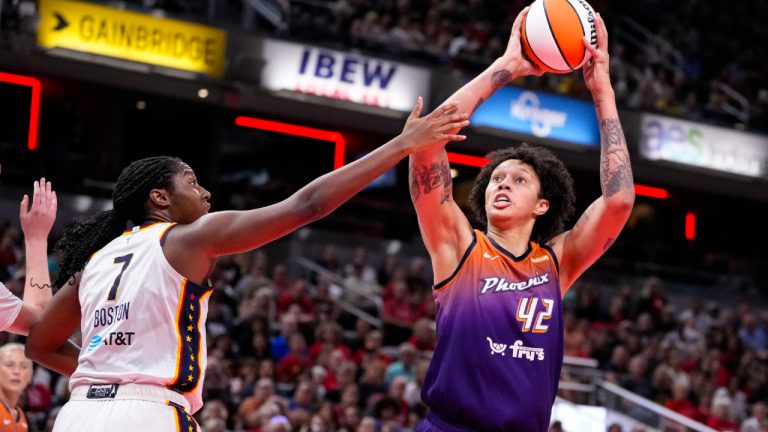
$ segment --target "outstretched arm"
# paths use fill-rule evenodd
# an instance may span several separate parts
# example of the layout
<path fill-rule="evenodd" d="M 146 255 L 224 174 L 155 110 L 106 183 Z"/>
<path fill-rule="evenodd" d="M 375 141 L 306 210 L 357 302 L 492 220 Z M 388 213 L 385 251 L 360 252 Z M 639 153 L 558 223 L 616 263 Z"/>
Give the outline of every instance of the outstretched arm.
<path fill-rule="evenodd" d="M 602 195 L 589 206 L 571 230 L 559 235 L 552 240 L 552 245 L 561 262 L 561 285 L 563 292 L 612 245 L 628 219 L 634 203 L 634 185 L 632 171 L 626 141 L 619 118 L 609 74 L 608 37 L 604 22 L 598 13 L 596 23 L 598 40 L 596 50 L 585 40 L 585 45 L 592 55 L 592 61 L 583 68 L 585 82 L 592 95 L 599 121 L 601 141 L 600 176 Z"/>
<path fill-rule="evenodd" d="M 419 117 L 424 102 L 420 97 L 401 134 L 362 158 L 313 181 L 282 202 L 262 208 L 248 211 L 229 211 L 212 213 L 189 225 L 181 226 L 171 231 L 164 247 L 167 256 L 189 256 L 189 250 L 201 250 L 200 260 L 212 260 L 219 256 L 251 250 L 289 233 L 304 225 L 326 216 L 409 154 L 435 145 L 446 140 L 462 140 L 463 136 L 455 134 L 458 129 L 467 125 L 468 114 L 457 114 L 457 104 L 448 104 L 423 117 Z M 190 269 L 190 274 L 183 274 L 189 278 L 204 277 L 211 263 L 201 262 L 190 265 L 171 262 L 178 270 L 180 265 Z"/>
<path fill-rule="evenodd" d="M 452 182 L 447 154 L 444 146 L 447 141 L 442 145 L 411 155 L 409 159 L 409 181 L 411 197 L 415 207 L 423 240 L 431 258 L 435 283 L 443 281 L 455 271 L 464 253 L 472 241 L 472 231 L 468 220 L 453 199 Z M 517 77 L 535 74 L 540 76 L 543 72 L 523 58 L 520 42 L 520 28 L 529 8 L 525 8 L 517 17 L 513 25 L 507 49 L 504 55 L 496 60 L 491 66 L 448 98 L 447 103 L 453 102 L 458 104 L 460 112 L 473 112 L 496 91 Z"/>
<path fill-rule="evenodd" d="M 54 304 L 51 300 L 52 293 L 47 260 L 47 239 L 56 217 L 57 199 L 51 183 L 42 178 L 39 182 L 35 182 L 31 206 L 28 196 L 24 196 L 20 208 L 20 218 L 25 237 L 26 259 L 26 279 L 22 309 L 9 330 L 22 334 L 30 333 L 27 343 L 27 355 L 36 354 L 32 358 L 53 370 L 68 376 L 74 372 L 79 351 L 78 347 L 66 339 L 75 331 L 79 323 L 80 311 L 75 289 L 75 306 L 67 311 L 65 316 L 56 317 L 43 325 L 39 325 L 47 309 Z M 53 336 L 63 331 L 69 332 L 63 340 L 51 347 L 49 352 L 40 357 L 36 355 L 39 351 L 34 349 L 40 338 Z M 65 325 L 71 322 L 71 326 Z M 29 347 L 33 347 L 32 353 Z"/>

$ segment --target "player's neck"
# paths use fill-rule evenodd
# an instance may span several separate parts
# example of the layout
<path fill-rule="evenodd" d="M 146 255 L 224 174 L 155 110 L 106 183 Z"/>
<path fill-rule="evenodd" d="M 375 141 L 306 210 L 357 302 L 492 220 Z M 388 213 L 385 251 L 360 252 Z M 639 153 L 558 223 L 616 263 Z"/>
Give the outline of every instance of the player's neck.
<path fill-rule="evenodd" d="M 146 214 L 143 221 L 141 225 L 144 226 L 159 222 L 166 222 L 170 223 L 175 222 L 168 213 L 167 211 L 158 209 L 152 209 Z"/>
<path fill-rule="evenodd" d="M 16 407 L 21 394 L 15 394 L 2 389 L 0 389 L 0 401 L 11 416 L 14 418 L 16 417 L 16 411 L 15 407 Z"/>
<path fill-rule="evenodd" d="M 502 229 L 489 225 L 487 231 L 487 235 L 495 241 L 499 245 L 516 256 L 521 256 L 528 250 L 532 229 L 527 227 L 519 227 L 508 229 Z"/>

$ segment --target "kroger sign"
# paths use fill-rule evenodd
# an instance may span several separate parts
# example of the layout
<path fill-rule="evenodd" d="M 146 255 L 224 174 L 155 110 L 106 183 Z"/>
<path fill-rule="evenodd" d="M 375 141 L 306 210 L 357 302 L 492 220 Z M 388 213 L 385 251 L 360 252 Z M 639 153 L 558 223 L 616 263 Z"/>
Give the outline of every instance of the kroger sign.
<path fill-rule="evenodd" d="M 504 87 L 491 96 L 475 113 L 471 119 L 473 126 L 483 126 L 531 135 L 536 137 L 557 140 L 587 146 L 597 146 L 600 140 L 598 123 L 593 104 L 578 100 L 512 87 Z"/>
<path fill-rule="evenodd" d="M 430 73 L 427 69 L 346 52 L 287 42 L 264 39 L 263 56 L 265 63 L 261 76 L 262 87 L 272 90 L 286 90 L 343 100 L 351 102 L 407 112 L 411 111 L 419 96 L 424 97 L 426 105 L 430 83 Z"/>

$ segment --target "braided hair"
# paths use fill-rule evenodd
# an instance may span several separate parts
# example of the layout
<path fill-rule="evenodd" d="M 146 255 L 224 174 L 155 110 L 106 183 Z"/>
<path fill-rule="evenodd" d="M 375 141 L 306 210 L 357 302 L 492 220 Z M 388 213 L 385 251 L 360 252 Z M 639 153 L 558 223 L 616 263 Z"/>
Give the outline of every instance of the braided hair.
<path fill-rule="evenodd" d="M 176 157 L 161 156 L 147 158 L 135 161 L 122 171 L 117 181 L 113 195 L 113 209 L 101 212 L 87 219 L 76 221 L 64 231 L 62 237 L 53 249 L 63 252 L 64 257 L 54 285 L 59 288 L 84 268 L 90 256 L 119 235 L 125 230 L 129 221 L 137 225 L 145 221 L 147 210 L 146 206 L 150 191 L 154 189 L 166 189 L 172 191 L 172 176 L 181 169 L 183 162 Z"/>
<path fill-rule="evenodd" d="M 529 165 L 533 168 L 540 180 L 540 188 L 539 197 L 549 201 L 549 210 L 544 214 L 537 217 L 530 238 L 537 243 L 544 244 L 560 233 L 564 231 L 565 223 L 575 211 L 575 195 L 572 177 L 561 160 L 550 151 L 542 147 L 532 146 L 524 143 L 518 147 L 512 147 L 492 152 L 485 156 L 491 160 L 481 171 L 478 175 L 469 196 L 469 203 L 478 223 L 483 226 L 487 226 L 487 216 L 485 208 L 485 191 L 494 170 L 502 163 L 507 160 L 516 159 Z"/>

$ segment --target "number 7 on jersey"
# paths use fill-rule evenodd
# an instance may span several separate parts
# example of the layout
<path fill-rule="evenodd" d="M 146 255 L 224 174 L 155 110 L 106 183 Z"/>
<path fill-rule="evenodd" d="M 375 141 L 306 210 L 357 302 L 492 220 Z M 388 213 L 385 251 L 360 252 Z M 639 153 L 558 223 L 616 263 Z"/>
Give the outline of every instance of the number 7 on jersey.
<path fill-rule="evenodd" d="M 122 268 L 120 272 L 114 281 L 108 295 L 108 301 L 113 301 L 116 299 L 117 291 L 124 273 L 130 264 L 131 260 L 134 254 L 132 253 L 126 255 L 114 258 L 114 264 L 122 264 Z"/>

